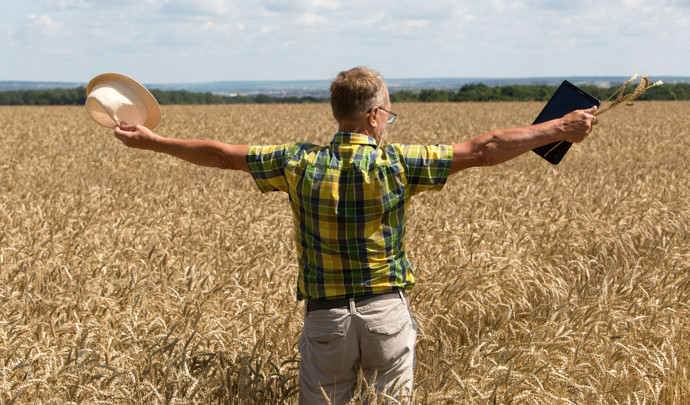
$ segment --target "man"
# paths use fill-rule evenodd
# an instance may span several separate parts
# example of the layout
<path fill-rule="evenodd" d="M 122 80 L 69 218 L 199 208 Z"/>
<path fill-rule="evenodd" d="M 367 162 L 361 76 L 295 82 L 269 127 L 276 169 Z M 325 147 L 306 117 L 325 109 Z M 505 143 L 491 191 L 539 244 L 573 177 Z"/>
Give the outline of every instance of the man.
<path fill-rule="evenodd" d="M 516 157 L 536 147 L 558 141 L 582 142 L 598 122 L 593 109 L 575 111 L 559 119 L 528 127 L 491 131 L 468 141 L 452 145 L 382 145 L 386 127 L 395 120 L 386 86 L 379 74 L 361 66 L 341 73 L 331 83 L 331 107 L 339 129 L 328 146 L 319 146 L 300 142 L 269 146 L 230 145 L 214 141 L 180 140 L 160 137 L 144 127 L 123 125 L 115 128 L 115 134 L 125 145 L 169 154 L 195 164 L 250 172 L 261 192 L 281 191 L 289 193 L 299 268 L 297 298 L 306 300 L 303 331 L 298 345 L 302 359 L 300 370 L 300 403 L 324 403 L 324 393 L 333 404 L 345 403 L 351 398 L 360 371 L 379 391 L 405 399 L 412 393 L 416 328 L 405 294 L 414 284 L 414 274 L 405 249 L 405 227 L 408 204 L 412 196 L 423 191 L 442 189 L 449 175 L 469 167 L 494 165 Z"/>

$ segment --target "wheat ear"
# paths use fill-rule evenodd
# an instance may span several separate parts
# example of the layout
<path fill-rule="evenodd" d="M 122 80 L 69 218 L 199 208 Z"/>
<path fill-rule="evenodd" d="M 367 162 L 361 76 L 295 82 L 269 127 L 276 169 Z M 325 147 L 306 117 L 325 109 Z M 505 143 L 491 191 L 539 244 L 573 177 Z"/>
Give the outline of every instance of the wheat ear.
<path fill-rule="evenodd" d="M 630 102 L 637 98 L 644 93 L 650 88 L 664 84 L 660 80 L 650 85 L 650 82 L 647 76 L 643 76 L 633 92 L 627 94 L 625 93 L 627 86 L 633 82 L 639 75 L 635 74 L 622 85 L 607 101 L 610 101 L 613 97 L 617 95 L 615 100 L 605 107 L 598 110 L 593 114 L 597 116 L 607 111 L 608 111 L 621 104 Z"/>

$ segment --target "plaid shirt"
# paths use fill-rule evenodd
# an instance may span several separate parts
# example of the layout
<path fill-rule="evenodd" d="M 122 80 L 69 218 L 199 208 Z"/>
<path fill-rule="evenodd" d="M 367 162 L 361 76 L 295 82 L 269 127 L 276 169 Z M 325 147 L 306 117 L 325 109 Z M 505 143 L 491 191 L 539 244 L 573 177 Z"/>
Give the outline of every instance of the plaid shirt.
<path fill-rule="evenodd" d="M 329 146 L 320 146 L 301 142 L 270 146 L 251 145 L 246 156 L 250 171 L 261 192 L 283 191 L 288 193 L 294 220 L 294 230 L 299 269 L 297 299 L 331 299 L 386 292 L 394 287 L 411 288 L 414 284 L 413 270 L 406 254 L 405 228 L 408 205 L 412 196 L 426 190 L 441 190 L 449 175 L 452 158 L 452 147 L 445 145 L 426 146 L 391 144 L 377 150 L 375 138 L 353 133 L 337 133 Z"/>

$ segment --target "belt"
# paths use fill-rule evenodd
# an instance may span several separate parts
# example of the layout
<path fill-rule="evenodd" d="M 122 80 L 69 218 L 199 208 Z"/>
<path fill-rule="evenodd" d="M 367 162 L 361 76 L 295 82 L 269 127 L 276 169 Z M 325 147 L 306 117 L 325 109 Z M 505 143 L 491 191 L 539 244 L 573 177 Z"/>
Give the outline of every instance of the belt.
<path fill-rule="evenodd" d="M 307 300 L 306 305 L 307 312 L 329 309 L 342 308 L 348 308 L 349 306 L 350 298 L 342 298 L 338 299 L 331 299 Z M 382 293 L 363 295 L 364 296 L 353 297 L 356 307 L 363 306 L 369 303 L 385 298 L 389 298 L 392 296 L 399 296 L 401 289 L 398 287 L 394 287 L 391 291 Z"/>

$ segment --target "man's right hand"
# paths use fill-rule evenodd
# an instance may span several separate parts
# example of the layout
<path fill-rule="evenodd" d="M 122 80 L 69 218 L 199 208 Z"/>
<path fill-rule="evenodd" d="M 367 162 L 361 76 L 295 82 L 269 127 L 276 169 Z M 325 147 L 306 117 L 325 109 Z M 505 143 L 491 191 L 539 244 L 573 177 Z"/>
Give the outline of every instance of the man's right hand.
<path fill-rule="evenodd" d="M 159 136 L 146 127 L 141 125 L 133 125 L 122 123 L 114 128 L 114 134 L 122 143 L 128 147 L 142 149 L 150 149 L 152 145 Z"/>

